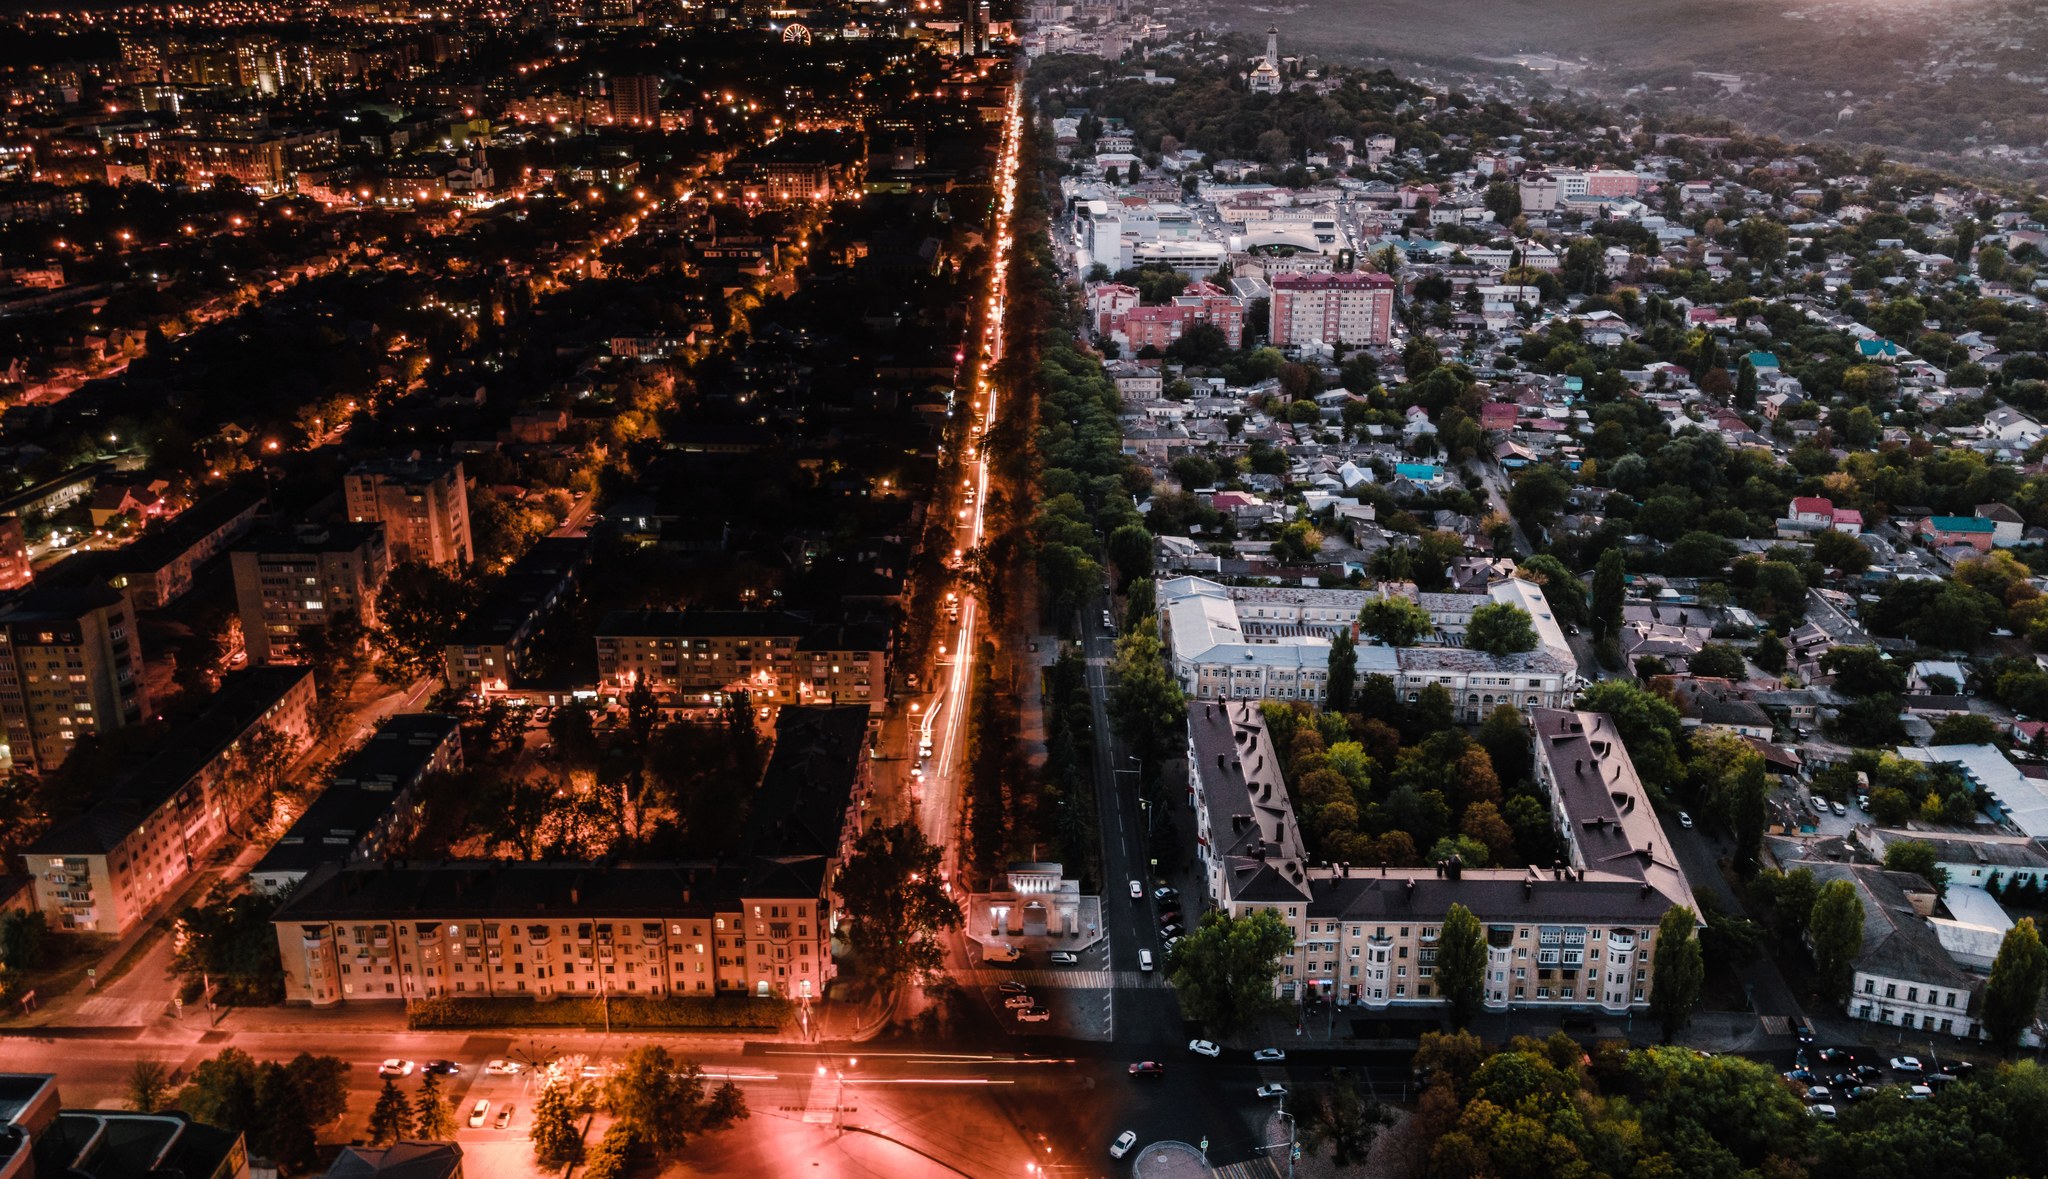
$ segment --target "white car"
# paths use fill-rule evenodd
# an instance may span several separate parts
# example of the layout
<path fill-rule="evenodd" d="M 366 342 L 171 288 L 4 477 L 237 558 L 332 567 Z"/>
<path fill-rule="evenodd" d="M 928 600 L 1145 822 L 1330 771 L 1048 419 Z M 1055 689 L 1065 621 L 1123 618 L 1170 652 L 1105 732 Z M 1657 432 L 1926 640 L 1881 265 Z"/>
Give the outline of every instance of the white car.
<path fill-rule="evenodd" d="M 409 1076 L 414 1072 L 416 1066 L 413 1061 L 399 1058 L 391 1058 L 383 1061 L 379 1066 L 377 1072 L 380 1077 L 393 1078 L 401 1078 Z"/>
<path fill-rule="evenodd" d="M 1220 1057 L 1220 1048 L 1215 1042 L 1197 1039 L 1189 1042 L 1188 1050 L 1196 1054 L 1211 1058 Z"/>
<path fill-rule="evenodd" d="M 1110 1148 L 1111 1157 L 1117 1159 L 1125 1157 L 1135 1145 L 1136 1139 L 1135 1131 L 1126 1130 L 1116 1138 Z"/>
<path fill-rule="evenodd" d="M 1276 1048 L 1264 1048 L 1255 1052 L 1252 1059 L 1256 1062 L 1263 1063 L 1280 1062 L 1286 1059 L 1286 1051 Z"/>
<path fill-rule="evenodd" d="M 1677 812 L 1677 819 L 1681 827 L 1685 829 L 1692 829 L 1694 826 L 1694 821 L 1690 815 L 1684 811 Z"/>
<path fill-rule="evenodd" d="M 1276 1083 L 1258 1086 L 1256 1093 L 1258 1097 L 1266 1099 L 1286 1097 L 1288 1091 L 1284 1086 Z"/>
<path fill-rule="evenodd" d="M 1144 890 L 1141 882 L 1133 879 L 1129 884 L 1130 895 L 1134 899 L 1138 899 L 1142 900 L 1144 896 Z"/>
<path fill-rule="evenodd" d="M 1838 1111 L 1836 1106 L 1826 1103 L 1807 1106 L 1807 1114 L 1823 1121 L 1832 1122 L 1838 1120 Z"/>
<path fill-rule="evenodd" d="M 523 1070 L 523 1065 L 515 1061 L 500 1058 L 488 1061 L 483 1068 L 484 1075 L 503 1076 L 510 1076 L 519 1075 Z"/>
<path fill-rule="evenodd" d="M 468 1119 L 468 1125 L 472 1128 L 480 1128 L 485 1122 L 490 1104 L 487 1099 L 480 1099 L 474 1105 Z"/>

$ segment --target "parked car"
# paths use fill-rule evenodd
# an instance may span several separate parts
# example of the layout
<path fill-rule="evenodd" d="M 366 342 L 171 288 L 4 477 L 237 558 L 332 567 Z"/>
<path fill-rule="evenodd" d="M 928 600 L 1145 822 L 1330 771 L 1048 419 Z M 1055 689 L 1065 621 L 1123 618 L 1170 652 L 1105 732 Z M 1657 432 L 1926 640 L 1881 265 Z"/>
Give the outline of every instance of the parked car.
<path fill-rule="evenodd" d="M 1050 1018 L 1050 1013 L 1048 1009 L 1041 1007 L 1030 1007 L 1032 1008 L 1017 1011 L 1017 1019 L 1021 1022 L 1047 1022 Z"/>
<path fill-rule="evenodd" d="M 1164 938 L 1177 938 L 1185 934 L 1186 928 L 1178 922 L 1170 921 L 1160 925 L 1160 935 Z"/>
<path fill-rule="evenodd" d="M 380 1077 L 393 1078 L 403 1078 L 411 1075 L 417 1066 L 413 1061 L 397 1058 L 391 1058 L 383 1061 L 379 1066 L 377 1072 Z"/>
<path fill-rule="evenodd" d="M 1197 1039 L 1189 1042 L 1188 1049 L 1195 1054 L 1211 1058 L 1220 1057 L 1220 1046 L 1210 1041 Z"/>
<path fill-rule="evenodd" d="M 1881 1081 L 1884 1073 L 1874 1065 L 1864 1064 L 1855 1065 L 1853 1070 L 1859 1080 L 1866 1084 Z"/>
<path fill-rule="evenodd" d="M 1014 994 L 1007 997 L 1004 1002 L 1005 1007 L 1011 1009 L 1026 1009 L 1036 1006 L 1035 1000 L 1027 994 Z"/>
<path fill-rule="evenodd" d="M 500 1058 L 488 1061 L 483 1068 L 484 1075 L 495 1076 L 510 1076 L 520 1074 L 523 1070 L 523 1065 L 515 1061 Z"/>
<path fill-rule="evenodd" d="M 1834 1095 L 1827 1085 L 1816 1084 L 1809 1087 L 1804 1095 L 1807 1102 L 1817 1104 L 1832 1101 Z"/>
<path fill-rule="evenodd" d="M 1029 992 L 1026 984 L 1012 980 L 1005 980 L 997 984 L 999 992 L 1010 994 L 1023 994 Z"/>
<path fill-rule="evenodd" d="M 1077 965 L 1080 960 L 1078 954 L 1068 951 L 1055 951 L 1050 954 L 1050 960 L 1053 965 Z"/>
<path fill-rule="evenodd" d="M 1163 1076 L 1165 1069 L 1163 1063 L 1155 1061 L 1142 1061 L 1130 1064 L 1127 1071 L 1130 1076 Z"/>
<path fill-rule="evenodd" d="M 1911 1075 L 1919 1075 L 1925 1072 L 1924 1066 L 1916 1057 L 1908 1056 L 1890 1058 L 1889 1067 L 1896 1073 Z"/>
<path fill-rule="evenodd" d="M 1843 1090 L 1842 1097 L 1846 1100 L 1852 1102 L 1859 1101 L 1877 1094 L 1880 1090 L 1874 1087 L 1857 1085 Z"/>
<path fill-rule="evenodd" d="M 1163 949 L 1169 956 L 1173 953 L 1178 945 L 1182 942 L 1183 938 L 1179 936 L 1167 937 L 1162 944 Z"/>
<path fill-rule="evenodd" d="M 1283 1085 L 1275 1083 L 1258 1086 L 1255 1094 L 1261 1099 L 1281 1098 L 1286 1096 L 1288 1091 Z"/>
<path fill-rule="evenodd" d="M 1785 1080 L 1799 1084 L 1808 1085 L 1815 1083 L 1818 1079 L 1809 1071 L 1802 1068 L 1796 1068 L 1782 1074 Z"/>
<path fill-rule="evenodd" d="M 1693 829 L 1694 825 L 1694 821 L 1687 811 L 1678 811 L 1677 818 L 1680 825 L 1683 829 Z"/>
<path fill-rule="evenodd" d="M 1154 890 L 1154 899 L 1161 902 L 1168 902 L 1178 899 L 1179 895 L 1178 890 L 1171 887 L 1162 886 Z"/>
<path fill-rule="evenodd" d="M 508 1103 L 500 1109 L 494 1121 L 494 1128 L 501 1130 L 508 1126 L 513 1114 L 514 1106 Z"/>
<path fill-rule="evenodd" d="M 1838 1120 L 1838 1112 L 1835 1106 L 1831 1104 L 1817 1104 L 1808 1106 L 1808 1114 L 1821 1120 L 1832 1122 Z"/>
<path fill-rule="evenodd" d="M 1131 1130 L 1126 1130 L 1117 1137 L 1110 1148 L 1110 1156 L 1115 1159 L 1121 1159 L 1132 1149 L 1136 1141 L 1136 1133 Z"/>
<path fill-rule="evenodd" d="M 468 1125 L 472 1128 L 479 1128 L 485 1123 L 490 1103 L 485 1099 L 480 1099 L 474 1104 L 468 1119 Z"/>
<path fill-rule="evenodd" d="M 1905 1095 L 1907 1100 L 1920 1101 L 1931 1099 L 1934 1094 L 1933 1088 L 1924 1084 L 1915 1084 L 1907 1088 Z"/>
<path fill-rule="evenodd" d="M 1263 1063 L 1281 1062 L 1286 1059 L 1286 1051 L 1276 1048 L 1263 1048 L 1253 1053 L 1253 1061 Z"/>
<path fill-rule="evenodd" d="M 1846 816 L 1847 812 L 1846 808 L 1843 802 L 1839 801 L 1831 801 L 1831 807 L 1836 816 Z"/>

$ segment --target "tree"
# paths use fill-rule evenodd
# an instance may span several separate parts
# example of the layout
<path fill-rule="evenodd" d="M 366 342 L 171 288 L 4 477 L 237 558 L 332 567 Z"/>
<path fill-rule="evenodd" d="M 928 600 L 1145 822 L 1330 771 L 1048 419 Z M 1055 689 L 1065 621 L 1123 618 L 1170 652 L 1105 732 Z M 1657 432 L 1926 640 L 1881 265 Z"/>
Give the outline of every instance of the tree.
<path fill-rule="evenodd" d="M 1328 711 L 1343 713 L 1351 711 L 1351 701 L 1355 690 L 1357 662 L 1355 644 L 1348 630 L 1340 632 L 1333 638 L 1328 663 L 1329 676 L 1326 699 Z"/>
<path fill-rule="evenodd" d="M 1362 631 L 1379 639 L 1383 644 L 1393 647 L 1408 647 L 1435 630 L 1434 619 L 1426 609 L 1413 599 L 1396 594 L 1383 594 L 1368 600 L 1362 609 L 1359 620 Z"/>
<path fill-rule="evenodd" d="M 1439 934 L 1435 977 L 1439 991 L 1450 1003 L 1453 1022 L 1459 1029 L 1467 1026 L 1483 1002 L 1487 950 L 1482 926 L 1476 916 L 1462 904 L 1453 903 L 1446 915 Z"/>
<path fill-rule="evenodd" d="M 1157 632 L 1146 628 L 1119 638 L 1111 670 L 1116 682 L 1109 695 L 1108 707 L 1112 728 L 1147 762 L 1160 760 L 1184 743 L 1187 699 L 1165 660 L 1163 646 Z"/>
<path fill-rule="evenodd" d="M 49 933 L 46 914 L 40 909 L 10 911 L 0 918 L 0 967 L 10 971 L 31 971 L 42 965 L 47 949 Z"/>
<path fill-rule="evenodd" d="M 452 1138 L 455 1128 L 452 1112 L 441 1092 L 439 1075 L 431 1072 L 422 1075 L 421 1084 L 414 1104 L 414 1132 L 419 1140 L 436 1141 Z"/>
<path fill-rule="evenodd" d="M 1128 587 L 1134 580 L 1150 575 L 1152 563 L 1153 538 L 1151 532 L 1140 524 L 1124 524 L 1111 531 L 1106 543 L 1107 554 L 1112 565 L 1117 571 L 1119 588 Z"/>
<path fill-rule="evenodd" d="M 1755 409 L 1759 389 L 1757 371 L 1751 360 L 1745 356 L 1741 362 L 1733 391 L 1733 402 L 1737 409 L 1746 411 Z"/>
<path fill-rule="evenodd" d="M 214 1057 L 201 1061 L 173 1104 L 197 1121 L 233 1132 L 246 1132 L 254 1125 L 258 1107 L 256 1062 L 243 1051 L 227 1047 Z"/>
<path fill-rule="evenodd" d="M 1872 646 L 1835 646 L 1826 651 L 1821 658 L 1822 670 L 1834 676 L 1834 687 L 1837 692 L 1850 696 L 1895 695 L 1903 692 L 1906 686 L 1905 670 Z"/>
<path fill-rule="evenodd" d="M 583 1172 L 583 1179 L 623 1179 L 628 1174 L 636 1138 L 633 1127 L 624 1122 L 615 1122 L 605 1133 L 588 1156 Z"/>
<path fill-rule="evenodd" d="M 1666 911 L 1660 921 L 1654 944 L 1655 965 L 1650 1001 L 1651 1012 L 1659 1019 L 1663 1042 L 1669 1043 L 1689 1019 L 1700 998 L 1704 973 L 1700 943 L 1695 936 L 1696 913 L 1688 907 L 1678 906 Z"/>
<path fill-rule="evenodd" d="M 232 885 L 217 883 L 201 904 L 187 908 L 177 917 L 181 938 L 172 963 L 188 998 L 199 998 L 203 979 L 212 983 L 215 997 L 222 1003 L 256 1005 L 280 1002 L 284 996 L 284 974 L 271 918 L 282 898 L 266 893 L 232 891 Z"/>
<path fill-rule="evenodd" d="M 169 1072 L 161 1062 L 145 1058 L 136 1060 L 131 1067 L 126 1083 L 126 1101 L 128 1108 L 140 1113 L 154 1113 L 165 1107 L 166 1101 L 170 1094 Z"/>
<path fill-rule="evenodd" d="M 1780 675 L 1786 670 L 1788 659 L 1788 650 L 1783 640 L 1773 631 L 1765 631 L 1759 637 L 1749 658 L 1762 670 L 1773 675 Z"/>
<path fill-rule="evenodd" d="M 2033 918 L 2023 916 L 2004 936 L 1984 992 L 1983 1021 L 1987 1032 L 2002 1053 L 2010 1053 L 2017 1044 L 2020 1035 L 2032 1025 L 2048 974 L 2048 949 L 2045 949 Z"/>
<path fill-rule="evenodd" d="M 1814 535 L 1813 550 L 1815 560 L 1825 567 L 1837 569 L 1846 574 L 1859 574 L 1869 569 L 1873 562 L 1873 554 L 1861 541 L 1845 533 L 1831 529 L 1826 529 Z"/>
<path fill-rule="evenodd" d="M 412 1136 L 412 1110 L 404 1095 L 392 1078 L 386 1078 L 370 1116 L 368 1130 L 371 1143 L 378 1146 L 387 1145 Z M 539 1122 L 536 1112 L 536 1141 Z"/>
<path fill-rule="evenodd" d="M 941 850 L 929 844 L 915 823 L 907 822 L 869 829 L 858 838 L 838 877 L 838 890 L 848 919 L 848 940 L 868 970 L 887 985 L 907 976 L 921 980 L 940 970 L 945 953 L 935 934 L 960 925 L 961 913 L 940 880 Z"/>
<path fill-rule="evenodd" d="M 1684 770 L 1676 748 L 1684 728 L 1678 710 L 1669 701 L 1632 682 L 1618 679 L 1601 681 L 1587 686 L 1580 694 L 1579 705 L 1582 709 L 1607 714 L 1613 721 L 1642 782 L 1661 795 L 1676 786 Z"/>
<path fill-rule="evenodd" d="M 1539 553 L 1523 560 L 1518 569 L 1519 574 L 1542 585 L 1545 597 L 1559 620 L 1568 624 L 1584 624 L 1587 620 L 1586 588 L 1557 557 L 1546 553 Z"/>
<path fill-rule="evenodd" d="M 1912 873 L 1920 876 L 1934 886 L 1938 895 L 1945 895 L 1949 880 L 1948 871 L 1939 864 L 1936 849 L 1931 843 L 1919 840 L 1891 840 L 1885 847 L 1883 863 L 1886 870 Z"/>
<path fill-rule="evenodd" d="M 1536 646 L 1537 640 L 1530 614 L 1521 607 L 1509 602 L 1493 602 L 1475 608 L 1467 626 L 1466 641 L 1468 647 L 1499 657 L 1527 652 Z"/>
<path fill-rule="evenodd" d="M 1701 650 L 1688 659 L 1688 668 L 1695 676 L 1721 678 L 1739 682 L 1747 679 L 1747 672 L 1744 658 L 1736 648 L 1729 644 L 1710 642 L 1702 645 Z"/>
<path fill-rule="evenodd" d="M 1822 886 L 1814 902 L 1807 928 L 1807 937 L 1814 956 L 1821 995 L 1837 1005 L 1847 999 L 1853 977 L 1854 963 L 1862 948 L 1865 911 L 1854 884 L 1847 880 L 1833 880 Z"/>
<path fill-rule="evenodd" d="M 1592 620 L 1598 637 L 1604 639 L 1618 634 L 1621 624 L 1625 590 L 1625 568 L 1623 556 L 1618 548 L 1609 548 L 1601 556 L 1596 566 L 1591 593 Z"/>
<path fill-rule="evenodd" d="M 1279 957 L 1293 949 L 1293 935 L 1273 910 L 1261 909 L 1236 917 L 1214 909 L 1204 916 L 1200 925 L 1184 937 L 1174 951 L 1172 980 L 1185 1017 L 1206 1023 L 1221 1033 L 1245 1025 L 1258 1016 L 1279 1009 L 1274 986 L 1279 970 Z"/>
<path fill-rule="evenodd" d="M 262 1065 L 257 1078 L 257 1119 L 251 1130 L 249 1144 L 253 1153 L 269 1158 L 288 1172 L 310 1170 L 316 1162 L 317 1144 L 314 1130 L 315 1120 L 307 1106 L 305 1094 L 286 1065 L 273 1062 Z"/>
<path fill-rule="evenodd" d="M 554 1169 L 576 1160 L 580 1156 L 582 1139 L 574 1124 L 574 1114 L 567 1095 L 568 1083 L 552 1079 L 542 1089 L 535 1102 L 530 1134 L 536 1162 L 544 1169 Z"/>
<path fill-rule="evenodd" d="M 620 1063 L 606 1083 L 604 1099 L 616 1122 L 664 1158 L 680 1154 L 694 1134 L 723 1129 L 748 1116 L 743 1095 L 729 1079 L 711 1091 L 697 1063 L 677 1058 L 664 1047 L 647 1045 L 634 1049 Z"/>
<path fill-rule="evenodd" d="M 439 670 L 449 634 L 461 619 L 471 596 L 468 588 L 437 567 L 419 562 L 404 562 L 392 568 L 378 594 L 373 635 L 376 647 L 383 657 L 377 673 L 392 682 L 406 683 Z"/>

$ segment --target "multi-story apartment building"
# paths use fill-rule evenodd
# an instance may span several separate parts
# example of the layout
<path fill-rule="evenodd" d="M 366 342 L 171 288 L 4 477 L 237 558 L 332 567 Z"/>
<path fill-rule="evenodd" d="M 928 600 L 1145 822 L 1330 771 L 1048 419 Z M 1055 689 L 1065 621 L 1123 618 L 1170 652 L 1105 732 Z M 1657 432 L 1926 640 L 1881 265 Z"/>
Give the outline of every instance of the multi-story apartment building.
<path fill-rule="evenodd" d="M 198 568 L 221 553 L 250 529 L 267 500 L 261 488 L 247 487 L 222 491 L 190 507 L 172 519 L 159 524 L 125 546 L 110 551 L 85 553 L 66 561 L 65 575 L 88 568 L 105 577 L 112 586 L 126 590 L 136 610 L 157 610 L 168 605 L 191 589 Z"/>
<path fill-rule="evenodd" d="M 1272 280 L 1271 335 L 1275 347 L 1386 345 L 1390 338 L 1395 286 L 1393 279 L 1383 273 L 1357 271 L 1325 274 L 1284 274 Z"/>
<path fill-rule="evenodd" d="M 1357 618 L 1367 602 L 1384 591 L 1260 586 L 1226 586 L 1200 577 L 1165 580 L 1158 588 L 1162 631 L 1173 670 L 1190 698 L 1273 699 L 1320 704 L 1326 697 L 1330 640 L 1341 631 L 1358 637 Z M 1502 702 L 1522 709 L 1566 704 L 1577 687 L 1576 661 L 1539 585 L 1512 576 L 1492 582 L 1485 593 L 1414 593 L 1410 595 L 1431 614 L 1437 630 L 1420 645 L 1395 649 L 1362 640 L 1357 650 L 1357 675 L 1387 675 L 1405 699 L 1413 703 L 1429 684 L 1440 684 L 1450 693 L 1458 717 L 1478 722 Z M 1538 640 L 1533 651 L 1498 657 L 1461 645 L 1474 608 L 1495 602 L 1513 603 L 1529 614 Z"/>
<path fill-rule="evenodd" d="M 449 687 L 463 693 L 503 692 L 522 684 L 540 634 L 559 609 L 574 596 L 581 573 L 591 557 L 589 541 L 581 537 L 548 537 L 537 542 L 497 583 L 488 597 L 467 615 L 443 649 L 444 676 Z"/>
<path fill-rule="evenodd" d="M 1863 909 L 1864 926 L 1843 1011 L 1852 1018 L 1918 1032 L 1969 1038 L 1976 1033 L 1980 1010 L 1972 1011 L 1983 977 L 1964 970 L 1931 920 L 1940 898 L 1934 886 L 1917 874 L 1885 870 L 1882 866 L 1801 860 L 1795 866 L 1809 869 L 1821 886 L 1842 879 L 1854 886 Z M 1979 967 L 1987 970 L 1997 944 L 1996 935 L 1986 930 L 1986 952 Z"/>
<path fill-rule="evenodd" d="M 1485 1005 L 1624 1012 L 1648 1003 L 1655 928 L 1669 907 L 1693 905 L 1692 894 L 1612 726 L 1595 714 L 1540 710 L 1533 719 L 1538 765 L 1550 784 L 1560 832 L 1571 849 L 1570 862 L 1542 869 L 1475 869 L 1452 863 L 1418 867 L 1310 864 L 1272 739 L 1256 701 L 1195 701 L 1189 711 L 1190 795 L 1196 814 L 1196 845 L 1211 902 L 1233 915 L 1271 909 L 1294 933 L 1294 947 L 1282 957 L 1276 987 L 1284 997 L 1316 997 L 1378 1009 L 1444 1001 L 1434 966 L 1442 920 L 1452 904 L 1464 905 L 1483 923 L 1489 954 L 1483 982 Z"/>
<path fill-rule="evenodd" d="M 345 476 L 344 487 L 347 515 L 355 523 L 382 522 L 392 563 L 418 562 L 444 568 L 465 566 L 474 558 L 463 468 L 460 460 L 430 460 L 414 455 L 406 460 L 360 463 Z"/>
<path fill-rule="evenodd" d="M 246 836 L 253 825 L 246 813 L 254 802 L 241 757 L 260 734 L 277 733 L 287 756 L 295 756 L 310 744 L 314 730 L 315 687 L 310 668 L 256 668 L 226 677 L 202 714 L 175 729 L 168 742 L 132 773 L 114 783 L 82 815 L 59 824 L 33 842 L 22 858 L 35 883 L 35 902 L 59 931 L 123 934 L 178 891 L 209 853 L 235 830 Z"/>
<path fill-rule="evenodd" d="M 777 744 L 735 854 L 717 863 L 616 864 L 464 862 L 328 865 L 316 868 L 279 908 L 274 921 L 285 971 L 287 1002 L 317 1006 L 432 997 L 574 997 L 745 994 L 803 999 L 819 997 L 836 971 L 829 947 L 838 916 L 831 886 L 859 825 L 869 790 L 865 709 L 785 709 L 778 720 Z"/>
<path fill-rule="evenodd" d="M 816 624 L 799 615 L 781 612 L 642 611 L 612 613 L 599 623 L 596 636 L 601 691 L 620 692 L 643 680 L 657 694 L 674 696 L 679 703 L 712 704 L 725 693 L 745 690 L 758 705 L 858 703 L 879 714 L 887 704 L 888 629 L 880 623 Z"/>
<path fill-rule="evenodd" d="M 27 587 L 33 580 L 33 568 L 22 523 L 17 515 L 0 516 L 0 592 L 10 592 Z"/>
<path fill-rule="evenodd" d="M 0 606 L 0 723 L 4 723 L 6 744 L 0 751 L 0 765 L 46 774 L 60 766 L 81 738 L 139 722 L 148 712 L 147 692 L 142 679 L 143 660 L 128 596 L 100 581 L 76 585 L 31 587 Z"/>
<path fill-rule="evenodd" d="M 661 79 L 655 76 L 637 75 L 610 76 L 606 81 L 608 111 L 613 123 L 652 128 L 659 128 L 661 108 L 660 99 Z"/>
<path fill-rule="evenodd" d="M 294 661 L 302 656 L 307 632 L 346 617 L 368 627 L 376 618 L 376 599 L 389 568 L 384 529 L 379 523 L 308 526 L 249 538 L 231 553 L 231 565 L 246 649 L 252 665 Z"/>
<path fill-rule="evenodd" d="M 409 836 L 420 814 L 419 789 L 430 774 L 458 771 L 463 765 L 459 717 L 435 714 L 407 714 L 387 718 L 364 744 L 329 772 L 327 786 L 250 873 L 253 885 L 268 892 L 280 892 L 296 884 L 320 864 L 382 858 L 394 843 Z"/>

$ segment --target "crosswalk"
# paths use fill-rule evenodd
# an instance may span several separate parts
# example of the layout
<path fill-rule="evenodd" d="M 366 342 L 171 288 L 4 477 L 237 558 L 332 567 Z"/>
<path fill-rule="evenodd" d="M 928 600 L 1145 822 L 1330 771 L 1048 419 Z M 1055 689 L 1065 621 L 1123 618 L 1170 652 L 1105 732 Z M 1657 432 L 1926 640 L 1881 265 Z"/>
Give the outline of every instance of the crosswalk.
<path fill-rule="evenodd" d="M 828 1125 L 834 1123 L 842 1082 L 837 1070 L 821 1070 L 811 1081 L 802 1120 L 806 1123 Z"/>
<path fill-rule="evenodd" d="M 1271 1159 L 1261 1158 L 1218 1166 L 1213 1172 L 1216 1179 L 1277 1179 L 1282 1174 L 1279 1168 Z"/>
<path fill-rule="evenodd" d="M 1026 970 L 985 970 L 974 972 L 973 983 L 980 986 L 993 986 L 1003 981 L 1017 981 L 1031 988 L 1061 989 L 1122 989 L 1159 986 L 1158 974 L 1134 971 L 1084 970 Z"/>
<path fill-rule="evenodd" d="M 124 999 L 108 996 L 88 998 L 79 1007 L 78 1016 L 99 1027 L 119 1027 L 144 1026 L 161 1013 L 164 1006 L 163 999 Z"/>

